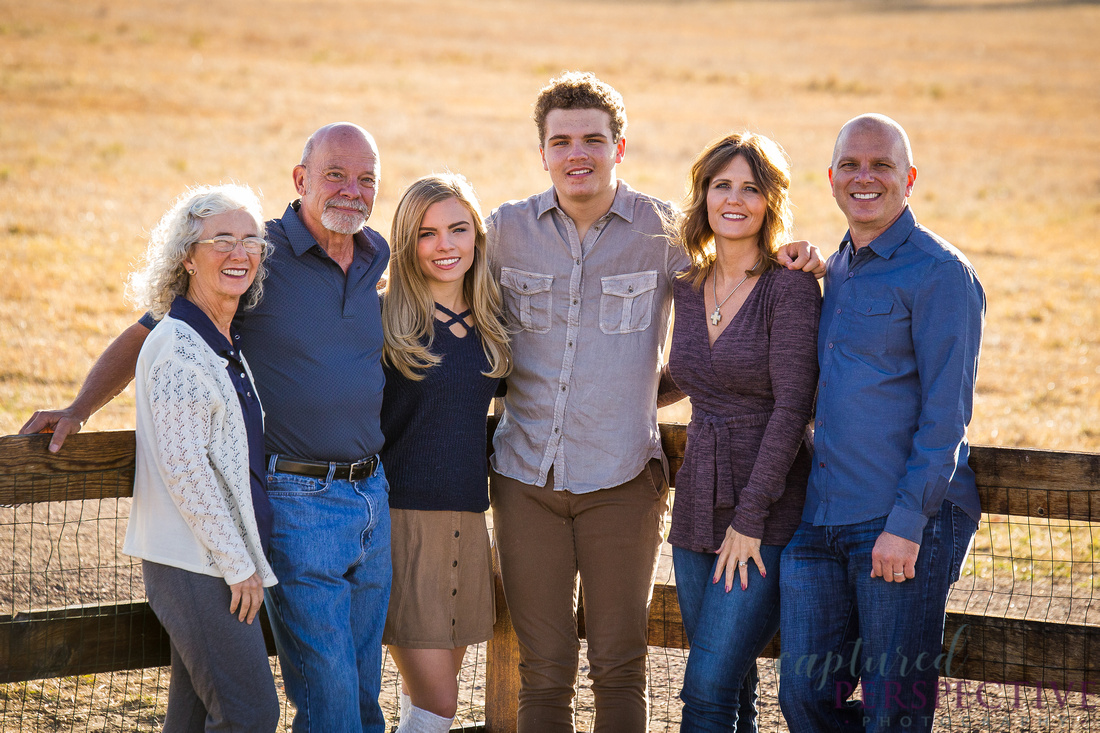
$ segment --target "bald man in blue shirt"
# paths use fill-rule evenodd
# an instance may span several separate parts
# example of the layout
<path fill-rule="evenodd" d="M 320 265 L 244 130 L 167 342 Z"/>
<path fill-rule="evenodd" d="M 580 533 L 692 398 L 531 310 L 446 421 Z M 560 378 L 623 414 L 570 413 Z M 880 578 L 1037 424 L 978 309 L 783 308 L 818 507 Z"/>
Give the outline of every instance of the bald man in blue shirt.
<path fill-rule="evenodd" d="M 848 122 L 838 136 L 829 173 L 833 195 L 848 221 L 849 232 L 828 263 L 818 341 L 820 372 L 815 423 L 815 454 L 801 526 L 783 554 L 781 565 L 782 710 L 792 733 L 819 731 L 930 731 L 934 715 L 947 594 L 969 549 L 981 512 L 966 434 L 971 415 L 985 311 L 985 295 L 973 267 L 961 252 L 917 223 L 907 203 L 917 176 L 907 135 L 898 123 L 882 115 L 863 115 Z M 848 699 L 860 684 L 863 701 Z"/>

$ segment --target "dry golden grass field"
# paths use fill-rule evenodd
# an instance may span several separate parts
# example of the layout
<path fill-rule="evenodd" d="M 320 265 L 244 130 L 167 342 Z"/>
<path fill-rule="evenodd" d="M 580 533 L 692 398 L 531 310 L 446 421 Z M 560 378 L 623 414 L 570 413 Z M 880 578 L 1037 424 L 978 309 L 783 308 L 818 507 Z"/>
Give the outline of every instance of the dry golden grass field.
<path fill-rule="evenodd" d="M 35 408 L 67 404 L 96 354 L 137 315 L 123 298 L 123 282 L 158 217 L 187 185 L 237 180 L 262 190 L 268 216 L 279 216 L 293 195 L 290 172 L 310 131 L 342 118 L 360 123 L 376 135 L 383 159 L 383 185 L 371 224 L 385 234 L 402 188 L 425 173 L 447 169 L 464 173 L 479 190 L 485 209 L 547 188 L 530 111 L 537 89 L 562 69 L 590 69 L 624 93 L 630 118 L 627 156 L 618 173 L 638 189 L 679 201 L 689 162 L 706 142 L 731 130 L 756 130 L 781 141 L 793 160 L 797 234 L 832 253 L 845 225 L 829 194 L 826 171 L 836 130 L 858 112 L 879 111 L 898 119 L 911 133 L 919 174 L 912 203 L 920 221 L 961 248 L 975 264 L 988 293 L 988 319 L 971 438 L 981 444 L 1100 452 L 1100 12 L 1098 3 L 934 0 L 615 1 L 443 0 L 101 0 L 0 0 L 0 435 L 14 433 Z M 986 523 L 968 588 L 997 590 L 994 571 L 1032 591 L 1060 583 L 1090 606 L 1100 542 L 1087 527 L 1057 529 L 1042 547 L 1033 542 L 1033 529 Z M 93 418 L 87 429 L 132 427 L 133 399 L 130 391 Z M 1079 729 L 1051 718 L 1038 727 L 1009 717 L 980 729 Z M 1063 569 L 1063 555 L 1085 563 L 1083 580 Z M 664 411 L 664 419 L 687 421 L 686 406 Z M 1067 601 L 1032 611 L 1043 617 L 1070 607 Z M 680 672 L 673 661 L 668 681 L 654 683 L 673 691 Z"/>
<path fill-rule="evenodd" d="M 423 173 L 446 168 L 463 172 L 476 184 L 486 207 L 545 188 L 529 111 L 537 87 L 562 68 L 591 69 L 624 92 L 632 120 L 622 176 L 644 190 L 678 200 L 689 159 L 705 142 L 731 129 L 751 128 L 779 139 L 793 158 L 798 234 L 831 251 L 844 227 L 824 178 L 834 132 L 847 117 L 870 109 L 891 114 L 911 131 L 920 174 L 912 204 L 923 222 L 961 247 L 977 265 L 989 295 L 988 325 L 973 428 L 974 442 L 1092 450 L 1100 448 L 1100 344 L 1096 330 L 1100 301 L 1100 267 L 1096 255 L 1100 218 L 1100 8 L 1090 4 L 1034 3 L 414 2 L 234 2 L 216 7 L 197 2 L 3 2 L 0 21 L 0 433 L 14 432 L 32 409 L 70 400 L 92 358 L 134 315 L 122 298 L 122 279 L 142 247 L 145 233 L 178 192 L 191 183 L 241 180 L 263 189 L 268 215 L 278 215 L 292 195 L 289 172 L 309 131 L 328 121 L 349 118 L 374 131 L 384 156 L 384 187 L 372 224 L 386 233 L 392 208 L 404 184 Z M 92 421 L 92 428 L 128 426 L 132 406 L 121 399 Z"/>
<path fill-rule="evenodd" d="M 648 192 L 679 201 L 689 160 L 708 140 L 734 129 L 758 130 L 782 142 L 793 160 L 797 234 L 832 252 L 845 228 L 824 176 L 836 130 L 860 111 L 882 111 L 900 120 L 912 136 L 919 173 L 912 205 L 921 221 L 960 247 L 974 261 L 988 293 L 988 320 L 971 438 L 977 443 L 1100 451 L 1100 42 L 1100 5 L 1068 2 L 630 2 L 241 0 L 230 2 L 0 0 L 0 434 L 14 433 L 34 408 L 67 404 L 95 355 L 136 315 L 122 297 L 124 277 L 142 249 L 146 233 L 177 194 L 189 184 L 239 180 L 263 190 L 267 215 L 279 215 L 293 194 L 289 173 L 309 132 L 325 122 L 344 119 L 361 123 L 377 136 L 383 158 L 383 187 L 371 224 L 385 233 L 402 187 L 424 173 L 451 168 L 470 177 L 487 208 L 546 188 L 529 107 L 540 85 L 562 69 L 591 69 L 624 93 L 631 122 L 620 176 Z M 133 400 L 119 399 L 90 422 L 91 430 L 130 426 Z"/>

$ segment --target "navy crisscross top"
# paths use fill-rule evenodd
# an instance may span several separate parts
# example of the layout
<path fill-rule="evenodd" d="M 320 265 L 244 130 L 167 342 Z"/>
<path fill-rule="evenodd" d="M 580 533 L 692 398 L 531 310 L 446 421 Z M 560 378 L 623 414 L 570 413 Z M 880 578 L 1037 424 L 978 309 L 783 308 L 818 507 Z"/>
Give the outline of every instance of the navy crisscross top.
<path fill-rule="evenodd" d="M 486 415 L 500 379 L 483 376 L 491 368 L 476 330 L 468 325 L 465 337 L 455 336 L 450 327 L 456 323 L 464 324 L 470 310 L 457 314 L 438 304 L 434 306 L 448 320 L 435 319 L 433 351 L 443 357 L 441 363 L 425 372 L 424 380 L 410 381 L 395 369 L 385 366 L 385 382 L 381 422 L 385 443 L 381 456 L 390 486 L 390 507 L 400 509 L 466 511 L 486 511 L 489 506 L 487 487 Z"/>

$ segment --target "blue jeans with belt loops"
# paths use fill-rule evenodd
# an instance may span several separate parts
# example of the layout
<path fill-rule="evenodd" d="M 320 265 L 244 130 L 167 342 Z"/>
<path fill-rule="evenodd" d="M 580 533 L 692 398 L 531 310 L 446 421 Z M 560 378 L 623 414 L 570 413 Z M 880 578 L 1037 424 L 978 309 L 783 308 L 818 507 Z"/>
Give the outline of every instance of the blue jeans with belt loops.
<path fill-rule="evenodd" d="M 373 476 L 356 481 L 320 479 L 285 473 L 268 473 L 267 487 L 275 518 L 271 543 L 271 565 L 280 583 L 266 590 L 267 607 L 279 654 L 287 697 L 296 708 L 293 724 L 294 733 L 329 733 L 337 731 L 385 731 L 385 719 L 378 704 L 381 682 L 382 647 L 381 638 L 388 606 L 391 577 L 390 530 L 387 481 L 381 465 Z"/>
<path fill-rule="evenodd" d="M 942 656 L 945 607 L 950 584 L 957 580 L 977 527 L 975 521 L 953 504 L 945 501 L 937 515 L 929 519 L 923 532 L 913 580 L 889 583 L 871 576 L 873 546 L 885 527 L 886 517 L 850 525 L 816 526 L 803 522 L 783 554 L 781 562 L 781 613 L 780 704 L 791 733 L 930 731 L 936 709 L 939 673 L 944 666 L 950 669 L 951 655 Z M 862 701 L 848 699 L 858 686 L 862 691 Z"/>

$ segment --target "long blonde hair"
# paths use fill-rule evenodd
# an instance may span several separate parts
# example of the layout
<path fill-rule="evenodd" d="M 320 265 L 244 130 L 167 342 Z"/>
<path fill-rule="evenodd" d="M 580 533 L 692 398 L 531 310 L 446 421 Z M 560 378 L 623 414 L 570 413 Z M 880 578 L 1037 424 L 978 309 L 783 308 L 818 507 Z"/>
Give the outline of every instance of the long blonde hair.
<path fill-rule="evenodd" d="M 788 192 L 790 184 L 790 165 L 785 153 L 779 144 L 767 137 L 749 132 L 731 134 L 709 144 L 694 161 L 689 176 L 689 192 L 683 208 L 683 214 L 678 221 L 669 222 L 673 239 L 685 249 L 693 264 L 682 276 L 698 288 L 703 284 L 715 258 L 714 233 L 710 226 L 707 199 L 711 182 L 736 156 L 742 156 L 748 163 L 755 179 L 768 202 L 757 242 L 760 256 L 759 264 L 750 274 L 758 274 L 779 265 L 775 253 L 779 246 L 789 240 L 793 227 L 793 218 Z"/>
<path fill-rule="evenodd" d="M 431 205 L 454 198 L 470 211 L 475 234 L 473 261 L 463 280 L 463 295 L 471 311 L 472 320 L 490 366 L 486 376 L 499 378 L 507 375 L 512 367 L 509 335 L 503 323 L 501 294 L 489 271 L 486 254 L 486 230 L 474 189 L 462 175 L 448 173 L 425 176 L 411 184 L 402 196 L 394 215 L 390 242 L 392 250 L 389 275 L 382 316 L 384 340 L 383 361 L 411 380 L 422 380 L 424 371 L 440 363 L 442 357 L 431 350 L 434 337 L 435 307 L 433 297 L 417 258 L 417 241 L 426 211 Z"/>

